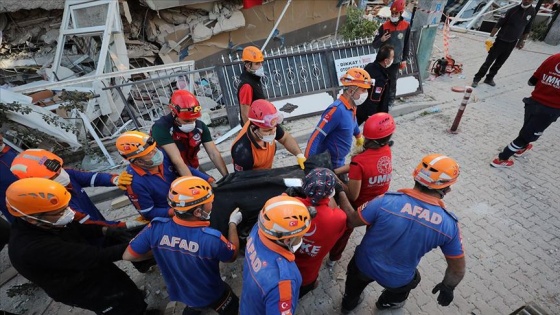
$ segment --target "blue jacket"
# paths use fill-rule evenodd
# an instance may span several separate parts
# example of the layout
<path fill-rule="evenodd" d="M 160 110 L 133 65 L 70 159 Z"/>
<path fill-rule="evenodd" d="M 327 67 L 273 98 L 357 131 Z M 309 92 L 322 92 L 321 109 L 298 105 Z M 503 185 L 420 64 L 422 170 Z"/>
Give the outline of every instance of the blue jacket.
<path fill-rule="evenodd" d="M 156 218 L 131 241 L 128 251 L 134 256 L 146 254 L 151 250 L 164 278 L 171 301 L 179 301 L 191 307 L 198 308 L 205 308 L 220 299 L 227 287 L 220 275 L 219 262 L 227 262 L 231 261 L 235 252 L 235 246 L 231 243 L 218 231 L 209 227 L 209 221 L 184 221 L 174 217 L 172 218 Z"/>
<path fill-rule="evenodd" d="M 266 238 L 259 230 L 257 223 L 253 228 L 247 240 L 246 251 L 243 269 L 243 287 L 240 304 L 240 315 L 270 314 L 287 315 L 295 314 L 298 301 L 299 291 L 302 281 L 301 275 L 295 262 L 295 257 L 293 253 Z"/>
<path fill-rule="evenodd" d="M 15 150 L 11 148 L 6 144 L 4 148 L 0 153 L 0 210 L 7 220 L 11 223 L 14 221 L 14 217 L 8 212 L 5 201 L 7 188 L 14 182 L 18 179 L 10 170 L 11 165 L 17 154 Z"/>
<path fill-rule="evenodd" d="M 356 119 L 356 111 L 342 95 L 323 112 L 319 122 L 308 140 L 305 156 L 308 157 L 328 151 L 331 157 L 332 164 L 333 168 L 338 168 L 344 165 L 346 156 L 350 153 L 353 137 L 360 136 L 360 131 Z"/>

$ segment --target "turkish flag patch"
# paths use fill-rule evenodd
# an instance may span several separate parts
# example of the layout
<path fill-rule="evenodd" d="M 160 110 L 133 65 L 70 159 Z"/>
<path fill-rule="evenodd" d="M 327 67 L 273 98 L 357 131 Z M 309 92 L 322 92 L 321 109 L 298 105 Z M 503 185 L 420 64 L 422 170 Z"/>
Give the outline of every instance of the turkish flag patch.
<path fill-rule="evenodd" d="M 292 314 L 291 312 L 291 308 L 292 304 L 291 300 L 287 300 L 289 301 L 279 301 L 279 309 L 282 315 L 288 315 Z"/>
<path fill-rule="evenodd" d="M 290 221 L 289 224 L 290 228 L 291 227 L 297 226 L 297 221 Z"/>

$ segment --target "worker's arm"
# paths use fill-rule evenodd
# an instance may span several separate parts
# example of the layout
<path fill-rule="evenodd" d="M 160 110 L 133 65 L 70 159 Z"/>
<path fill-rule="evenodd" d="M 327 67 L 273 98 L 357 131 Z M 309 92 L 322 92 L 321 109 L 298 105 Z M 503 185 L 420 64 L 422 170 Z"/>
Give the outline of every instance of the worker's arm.
<path fill-rule="evenodd" d="M 343 191 L 338 194 L 339 207 L 346 213 L 347 217 L 347 226 L 351 228 L 361 226 L 369 224 L 363 220 L 359 214 L 359 212 L 354 210 L 345 192 Z"/>
<path fill-rule="evenodd" d="M 222 176 L 224 176 L 228 175 L 228 171 L 225 163 L 221 155 L 214 142 L 212 141 L 208 142 L 202 143 L 209 157 Z"/>
<path fill-rule="evenodd" d="M 446 286 L 454 288 L 460 283 L 464 276 L 466 271 L 466 264 L 465 257 L 463 256 L 459 258 L 446 258 L 447 263 L 447 267 L 444 278 L 442 282 Z"/>
<path fill-rule="evenodd" d="M 284 135 L 281 139 L 277 140 L 291 153 L 295 156 L 299 155 L 297 154 L 302 154 L 302 152 L 297 142 L 293 136 L 289 133 L 285 131 Z"/>
<path fill-rule="evenodd" d="M 192 174 L 189 169 L 188 167 L 182 158 L 179 150 L 176 144 L 174 143 L 170 143 L 161 146 L 165 151 L 169 157 L 179 175 L 182 176 L 192 176 Z"/>
<path fill-rule="evenodd" d="M 348 184 L 348 197 L 350 201 L 355 201 L 358 197 L 360 192 L 362 180 L 359 180 L 349 179 Z"/>
<path fill-rule="evenodd" d="M 248 119 L 248 113 L 251 106 L 252 101 L 253 97 L 253 91 L 252 87 L 248 84 L 245 84 L 240 87 L 239 94 L 240 112 L 242 121 L 240 125 L 244 126 Z"/>

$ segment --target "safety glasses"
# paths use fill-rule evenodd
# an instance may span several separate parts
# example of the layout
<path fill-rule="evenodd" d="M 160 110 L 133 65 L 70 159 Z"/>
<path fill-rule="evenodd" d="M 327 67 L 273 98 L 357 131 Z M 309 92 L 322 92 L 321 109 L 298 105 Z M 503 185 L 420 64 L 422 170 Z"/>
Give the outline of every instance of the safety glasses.
<path fill-rule="evenodd" d="M 267 127 L 272 128 L 283 122 L 283 115 L 278 112 L 273 114 L 265 115 L 262 120 L 260 120 L 249 118 L 249 120 L 257 124 L 263 125 Z"/>

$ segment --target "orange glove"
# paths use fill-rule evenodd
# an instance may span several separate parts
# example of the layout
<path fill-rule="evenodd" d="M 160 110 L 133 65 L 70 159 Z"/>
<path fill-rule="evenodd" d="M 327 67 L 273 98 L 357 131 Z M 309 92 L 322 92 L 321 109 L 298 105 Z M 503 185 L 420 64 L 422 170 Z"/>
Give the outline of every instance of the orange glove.
<path fill-rule="evenodd" d="M 399 69 L 402 70 L 406 68 L 407 63 L 406 61 L 402 61 L 400 64 L 400 65 Z"/>

